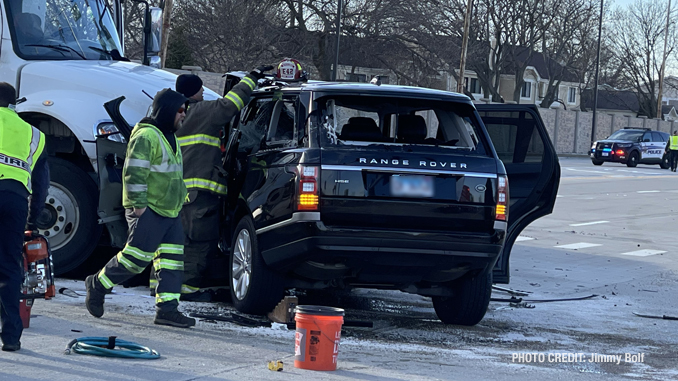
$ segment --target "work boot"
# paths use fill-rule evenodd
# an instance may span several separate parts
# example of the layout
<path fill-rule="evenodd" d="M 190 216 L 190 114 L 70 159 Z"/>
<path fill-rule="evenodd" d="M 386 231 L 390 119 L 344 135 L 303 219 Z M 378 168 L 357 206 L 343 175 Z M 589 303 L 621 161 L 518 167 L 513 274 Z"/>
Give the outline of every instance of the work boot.
<path fill-rule="evenodd" d="M 177 310 L 165 312 L 161 311 L 157 311 L 155 318 L 154 323 L 160 325 L 165 325 L 183 328 L 188 328 L 196 325 L 196 320 L 192 318 L 186 316 Z"/>
<path fill-rule="evenodd" d="M 3 344 L 2 347 L 2 351 L 7 351 L 11 352 L 20 350 L 21 346 L 21 344 L 22 343 L 18 342 L 14 344 Z"/>
<path fill-rule="evenodd" d="M 181 294 L 180 299 L 181 301 L 200 302 L 210 302 L 212 301 L 212 297 L 210 293 L 208 292 L 203 292 L 197 291 L 199 292 L 195 292 L 186 294 Z"/>
<path fill-rule="evenodd" d="M 98 280 L 96 279 L 96 275 L 91 275 L 85 278 L 85 282 L 87 294 L 85 301 L 87 309 L 90 314 L 98 318 L 102 317 L 104 313 L 104 304 L 105 290 L 102 290 L 96 287 Z"/>

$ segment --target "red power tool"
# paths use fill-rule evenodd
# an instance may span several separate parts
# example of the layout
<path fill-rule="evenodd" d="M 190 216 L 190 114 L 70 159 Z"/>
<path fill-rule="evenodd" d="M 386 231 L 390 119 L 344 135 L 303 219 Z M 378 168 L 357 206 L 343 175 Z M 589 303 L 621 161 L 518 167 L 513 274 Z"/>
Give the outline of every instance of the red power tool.
<path fill-rule="evenodd" d="M 24 238 L 23 258 L 24 270 L 24 281 L 23 281 L 20 299 L 20 313 L 24 329 L 28 328 L 30 323 L 30 315 L 34 300 L 43 298 L 48 300 L 55 296 L 55 290 L 53 269 L 52 254 L 47 240 L 44 236 L 32 231 L 26 231 Z"/>

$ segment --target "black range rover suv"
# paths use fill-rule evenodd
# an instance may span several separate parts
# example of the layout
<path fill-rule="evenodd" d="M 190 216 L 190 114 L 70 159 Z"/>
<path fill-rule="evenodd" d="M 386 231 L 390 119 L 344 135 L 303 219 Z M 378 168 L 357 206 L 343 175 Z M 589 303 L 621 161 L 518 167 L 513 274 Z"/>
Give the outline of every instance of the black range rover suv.
<path fill-rule="evenodd" d="M 454 93 L 411 87 L 363 84 L 313 82 L 259 89 L 232 125 L 224 159 L 229 191 L 224 203 L 223 250 L 230 252 L 229 271 L 233 304 L 240 312 L 266 314 L 281 300 L 286 289 L 358 288 L 363 287 L 398 290 L 432 297 L 437 316 L 447 324 L 477 325 L 487 310 L 493 283 L 509 283 L 509 253 L 517 236 L 529 223 L 552 212 L 561 175 L 557 157 L 537 110 L 533 105 L 473 105 L 469 98 Z M 100 163 L 111 163 L 103 148 Z M 114 143 L 98 139 L 107 147 Z"/>

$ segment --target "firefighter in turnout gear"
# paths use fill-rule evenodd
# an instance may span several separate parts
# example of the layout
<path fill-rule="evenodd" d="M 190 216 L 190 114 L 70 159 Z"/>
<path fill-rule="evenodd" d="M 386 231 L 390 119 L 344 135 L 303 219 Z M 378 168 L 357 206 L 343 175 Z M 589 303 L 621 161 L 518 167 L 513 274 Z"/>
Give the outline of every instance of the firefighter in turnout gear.
<path fill-rule="evenodd" d="M 183 240 L 183 230 L 179 214 L 187 194 L 183 179 L 181 150 L 177 143 L 175 134 L 185 117 L 185 96 L 170 89 L 164 89 L 157 94 L 153 101 L 151 117 L 144 118 L 134 127 L 127 148 L 126 158 L 123 169 L 123 203 L 129 228 L 128 239 L 125 247 L 96 274 L 87 277 L 85 282 L 87 291 L 86 304 L 88 310 L 94 317 L 101 317 L 104 312 L 104 296 L 108 289 L 142 272 L 152 260 L 154 273 L 159 282 L 156 289 L 156 315 L 153 323 L 185 328 L 195 325 L 195 319 L 184 316 L 178 309 L 184 267 Z"/>
<path fill-rule="evenodd" d="M 0 85 L 0 195 L 0 270 L 0 319 L 2 327 L 1 337 L 3 351 L 18 351 L 21 346 L 20 339 L 24 328 L 20 315 L 20 304 L 19 297 L 24 276 L 22 256 L 25 229 L 35 230 L 35 222 L 44 205 L 49 186 L 49 173 L 45 150 L 45 135 L 36 128 L 22 120 L 13 108 L 16 102 L 16 91 L 12 85 L 2 81 Z M 30 208 L 28 200 L 31 195 Z"/>
<path fill-rule="evenodd" d="M 262 66 L 249 73 L 222 98 L 210 101 L 203 101 L 202 81 L 197 75 L 183 74 L 176 79 L 176 90 L 188 98 L 187 115 L 181 130 L 176 133 L 184 158 L 184 179 L 189 195 L 181 214 L 185 235 L 185 256 L 184 275 L 181 300 L 209 302 L 212 298 L 209 293 L 199 291 L 207 266 L 208 259 L 219 256 L 218 244 L 220 231 L 220 198 L 227 194 L 226 179 L 221 174 L 222 159 L 221 142 L 222 133 L 228 133 L 225 127 L 232 119 L 247 103 L 259 79 L 264 78 L 264 72 L 274 68 L 270 66 Z M 151 291 L 158 282 L 151 278 Z"/>

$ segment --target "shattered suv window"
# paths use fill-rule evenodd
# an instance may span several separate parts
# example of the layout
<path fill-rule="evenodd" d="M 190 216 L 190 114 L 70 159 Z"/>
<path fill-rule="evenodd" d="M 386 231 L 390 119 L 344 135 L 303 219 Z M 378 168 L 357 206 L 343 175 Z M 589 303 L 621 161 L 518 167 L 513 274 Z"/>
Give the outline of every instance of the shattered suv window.
<path fill-rule="evenodd" d="M 471 106 L 454 102 L 388 97 L 354 96 L 332 96 L 319 99 L 318 104 L 320 111 L 323 146 L 334 145 L 368 145 L 372 144 L 436 146 L 482 153 L 486 152 L 480 137 L 480 128 Z"/>

